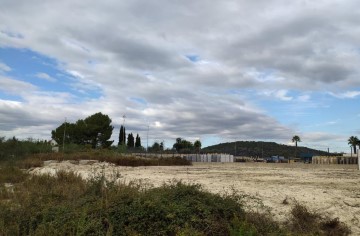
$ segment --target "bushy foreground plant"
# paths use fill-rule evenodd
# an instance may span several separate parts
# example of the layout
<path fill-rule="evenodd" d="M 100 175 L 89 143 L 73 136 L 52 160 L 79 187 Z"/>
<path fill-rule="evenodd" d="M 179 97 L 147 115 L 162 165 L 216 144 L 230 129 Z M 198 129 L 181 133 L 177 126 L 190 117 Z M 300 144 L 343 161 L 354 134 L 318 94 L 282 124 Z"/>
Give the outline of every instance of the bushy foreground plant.
<path fill-rule="evenodd" d="M 14 179 L 16 183 L 11 191 L 5 188 L 0 189 L 8 194 L 0 194 L 0 235 L 346 235 L 350 232 L 345 225 L 337 220 L 323 221 L 316 225 L 312 225 L 305 232 L 303 226 L 295 225 L 306 218 L 317 219 L 312 213 L 310 215 L 298 205 L 293 209 L 291 222 L 284 228 L 274 221 L 270 215 L 245 211 L 242 202 L 242 196 L 235 193 L 222 195 L 210 193 L 202 189 L 200 185 L 190 185 L 179 182 L 172 182 L 156 188 L 152 188 L 140 182 L 120 183 L 115 180 L 108 180 L 102 175 L 95 176 L 87 182 L 75 173 L 61 171 L 54 176 L 46 175 L 28 177 L 21 182 L 17 179 L 6 178 L 6 182 Z M 310 223 L 306 220 L 304 225 Z"/>
<path fill-rule="evenodd" d="M 74 173 L 59 172 L 54 176 L 47 175 L 33 176 L 15 187 L 10 199 L 0 199 L 0 235 L 190 235 L 229 235 L 233 232 L 247 231 L 258 232 L 258 228 L 250 223 L 246 223 L 246 214 L 241 204 L 232 196 L 222 196 L 203 191 L 200 185 L 189 185 L 178 182 L 170 183 L 157 188 L 148 188 L 140 183 L 121 184 L 114 181 L 108 181 L 102 176 L 97 176 L 86 182 Z"/>

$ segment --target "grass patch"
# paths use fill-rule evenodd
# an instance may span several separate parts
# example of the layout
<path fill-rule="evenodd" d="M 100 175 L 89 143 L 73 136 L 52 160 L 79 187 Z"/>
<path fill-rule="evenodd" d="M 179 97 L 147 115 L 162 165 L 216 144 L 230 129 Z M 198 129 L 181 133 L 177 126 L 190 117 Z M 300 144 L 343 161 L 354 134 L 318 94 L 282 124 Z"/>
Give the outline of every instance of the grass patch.
<path fill-rule="evenodd" d="M 28 176 L 28 174 L 17 167 L 9 163 L 5 163 L 7 164 L 0 166 L 0 184 L 9 183 L 15 184 L 18 183 L 25 181 L 25 180 Z"/>
<path fill-rule="evenodd" d="M 20 168 L 26 169 L 43 166 L 43 162 L 49 160 L 55 160 L 60 161 L 71 160 L 75 161 L 86 160 L 96 160 L 101 162 L 105 162 L 112 163 L 119 166 L 129 166 L 133 167 L 142 166 L 174 166 L 178 165 L 182 166 L 187 165 L 192 165 L 192 162 L 180 157 L 158 158 L 143 158 L 131 156 L 127 156 L 119 154 L 114 152 L 108 151 L 102 151 L 94 152 L 90 151 L 88 152 L 81 152 L 64 154 L 62 153 L 49 153 L 37 154 L 31 155 L 26 158 L 17 161 L 17 166 Z"/>

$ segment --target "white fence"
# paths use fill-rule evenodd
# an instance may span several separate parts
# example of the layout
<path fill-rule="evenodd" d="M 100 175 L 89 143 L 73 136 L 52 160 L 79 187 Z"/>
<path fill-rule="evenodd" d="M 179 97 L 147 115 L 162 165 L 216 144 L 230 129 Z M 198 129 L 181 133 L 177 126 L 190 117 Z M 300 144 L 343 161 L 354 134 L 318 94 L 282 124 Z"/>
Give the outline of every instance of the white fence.
<path fill-rule="evenodd" d="M 234 162 L 234 157 L 233 155 L 225 154 L 188 154 L 183 156 L 189 161 L 196 162 Z"/>
<path fill-rule="evenodd" d="M 128 155 L 140 157 L 149 157 L 162 158 L 177 157 L 181 157 L 193 162 L 234 162 L 234 156 L 229 154 L 178 154 L 171 154 L 151 153 L 132 153 Z"/>
<path fill-rule="evenodd" d="M 315 164 L 358 164 L 358 157 L 344 156 L 314 156 L 312 159 L 312 163 Z"/>

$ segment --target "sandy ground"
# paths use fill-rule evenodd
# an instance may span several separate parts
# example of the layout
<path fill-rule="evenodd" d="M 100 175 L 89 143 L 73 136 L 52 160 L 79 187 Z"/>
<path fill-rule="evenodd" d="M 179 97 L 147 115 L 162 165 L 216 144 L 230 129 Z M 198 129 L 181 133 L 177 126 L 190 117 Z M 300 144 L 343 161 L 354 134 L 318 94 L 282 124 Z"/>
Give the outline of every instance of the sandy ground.
<path fill-rule="evenodd" d="M 73 164 L 67 161 L 62 163 L 48 162 L 45 167 L 35 169 L 30 172 L 37 174 L 44 173 L 54 173 L 59 169 L 74 171 L 86 178 L 103 172 L 110 178 L 120 175 L 119 181 L 127 182 L 140 180 L 153 186 L 157 186 L 173 180 L 181 180 L 188 183 L 198 183 L 211 192 L 218 193 L 230 192 L 235 190 L 243 194 L 249 195 L 248 200 L 252 205 L 256 204 L 258 210 L 270 209 L 271 214 L 278 220 L 284 220 L 296 200 L 313 210 L 334 217 L 338 217 L 350 226 L 354 235 L 360 235 L 360 173 L 357 169 L 357 165 L 328 165 L 294 164 L 254 163 L 196 163 L 192 166 L 183 166 L 163 167 L 159 166 L 149 167 L 119 167 L 106 163 L 91 163 L 83 162 L 79 164 Z M 260 199 L 264 206 L 258 205 L 254 199 Z M 289 203 L 284 205 L 284 198 Z"/>

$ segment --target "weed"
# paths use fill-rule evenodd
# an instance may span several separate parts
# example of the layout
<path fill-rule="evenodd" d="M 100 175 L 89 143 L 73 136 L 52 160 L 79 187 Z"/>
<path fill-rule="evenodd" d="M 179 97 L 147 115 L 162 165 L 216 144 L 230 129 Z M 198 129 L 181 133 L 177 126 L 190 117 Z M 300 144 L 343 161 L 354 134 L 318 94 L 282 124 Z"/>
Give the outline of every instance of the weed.
<path fill-rule="evenodd" d="M 331 219 L 327 217 L 322 217 L 321 213 L 315 213 L 310 211 L 307 207 L 296 202 L 294 206 L 291 211 L 291 217 L 288 223 L 289 228 L 294 234 L 299 235 L 349 235 L 351 232 L 348 226 L 341 222 L 340 222 L 338 218 Z"/>
<path fill-rule="evenodd" d="M 283 205 L 288 205 L 289 203 L 288 197 L 286 196 L 284 200 L 282 202 Z"/>
<path fill-rule="evenodd" d="M 325 234 L 325 235 L 334 236 L 343 236 L 352 234 L 350 229 L 347 225 L 342 222 L 340 222 L 338 218 L 335 218 L 331 219 L 327 219 L 321 222 L 321 228 Z"/>

